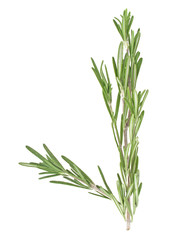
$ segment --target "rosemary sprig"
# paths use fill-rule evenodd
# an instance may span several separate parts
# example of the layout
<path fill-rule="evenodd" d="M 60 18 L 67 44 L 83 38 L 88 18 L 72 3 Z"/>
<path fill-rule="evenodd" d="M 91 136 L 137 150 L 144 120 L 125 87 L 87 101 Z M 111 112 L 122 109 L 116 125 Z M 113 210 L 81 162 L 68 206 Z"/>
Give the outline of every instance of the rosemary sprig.
<path fill-rule="evenodd" d="M 98 165 L 98 169 L 104 184 L 106 188 L 95 184 L 93 180 L 80 168 L 76 164 L 63 155 L 61 159 L 69 165 L 69 169 L 65 168 L 44 143 L 43 145 L 47 155 L 45 157 L 32 148 L 28 146 L 25 147 L 40 160 L 42 161 L 38 163 L 33 162 L 27 163 L 20 162 L 19 165 L 37 168 L 43 170 L 40 174 L 40 179 L 50 178 L 62 176 L 65 181 L 50 180 L 51 183 L 66 185 L 89 190 L 89 194 L 107 199 L 112 200 L 127 223 L 127 230 L 130 230 L 130 223 L 133 219 L 137 207 L 142 186 L 140 182 L 140 173 L 138 169 L 139 158 L 138 157 L 138 147 L 139 143 L 138 138 L 138 134 L 144 115 L 143 105 L 148 94 L 148 90 L 140 91 L 136 91 L 137 81 L 143 60 L 140 56 L 140 52 L 138 50 L 137 51 L 141 35 L 139 28 L 135 34 L 131 28 L 134 18 L 126 9 L 121 16 L 121 19 L 115 18 L 113 20 L 114 24 L 122 39 L 119 45 L 118 50 L 117 60 L 112 56 L 112 60 L 116 83 L 117 83 L 118 91 L 116 103 L 114 112 L 112 105 L 112 87 L 107 67 L 104 63 L 104 61 L 101 62 L 100 68 L 98 68 L 93 58 L 91 58 L 92 64 L 92 69 L 101 87 L 104 101 L 111 119 L 111 123 L 113 134 L 117 148 L 119 152 L 120 166 L 120 173 L 117 174 L 117 182 L 118 200 L 113 194 L 100 167 Z M 123 106 L 121 116 L 119 116 L 120 104 Z"/>

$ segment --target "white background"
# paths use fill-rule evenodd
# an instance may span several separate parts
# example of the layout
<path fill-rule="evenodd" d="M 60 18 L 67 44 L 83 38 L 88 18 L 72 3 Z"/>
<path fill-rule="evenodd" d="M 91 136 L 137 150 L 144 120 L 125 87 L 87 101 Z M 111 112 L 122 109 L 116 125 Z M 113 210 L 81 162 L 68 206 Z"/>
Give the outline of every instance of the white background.
<path fill-rule="evenodd" d="M 124 239 L 169 238 L 168 229 L 169 202 L 168 191 L 169 187 L 168 171 L 169 167 L 168 150 L 169 119 L 168 112 L 169 67 L 168 54 L 168 1 L 98 1 L 79 1 L 71 0 L 59 1 L 17 0 L 13 1 L 4 0 L 0 2 L 0 144 L 0 186 L 1 191 L 0 204 L 0 216 L 1 224 L 0 238 L 4 240 L 13 239 L 21 240 L 48 239 Z M 114 16 L 118 17 L 126 7 L 136 16 L 132 28 L 136 31 L 140 26 L 142 35 L 139 47 L 144 60 L 140 73 L 137 90 L 149 89 L 150 93 L 145 104 L 145 116 L 140 131 L 140 143 L 139 147 L 141 180 L 143 181 L 143 187 L 138 208 L 131 227 L 131 231 L 126 232 L 125 222 L 112 202 L 89 195 L 86 190 L 77 189 L 66 186 L 50 184 L 48 180 L 38 180 L 38 170 L 19 166 L 18 162 L 39 161 L 25 149 L 25 145 L 30 145 L 44 154 L 42 144 L 46 143 L 58 158 L 63 154 L 74 161 L 91 176 L 97 184 L 102 184 L 97 167 L 98 163 L 101 166 L 116 196 L 116 174 L 119 170 L 119 158 L 111 130 L 111 122 L 103 100 L 100 87 L 91 69 L 91 56 L 99 66 L 102 59 L 107 63 L 113 87 L 113 101 L 115 101 L 117 90 L 110 57 L 116 56 L 120 37 L 115 28 L 112 21 Z"/>

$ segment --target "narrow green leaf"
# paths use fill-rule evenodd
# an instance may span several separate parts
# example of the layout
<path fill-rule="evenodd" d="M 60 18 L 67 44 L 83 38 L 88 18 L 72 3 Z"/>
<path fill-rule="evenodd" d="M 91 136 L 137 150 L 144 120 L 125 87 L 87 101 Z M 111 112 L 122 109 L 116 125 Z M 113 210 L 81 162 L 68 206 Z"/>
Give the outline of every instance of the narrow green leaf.
<path fill-rule="evenodd" d="M 110 80 L 107 68 L 106 64 L 105 63 L 105 69 L 107 80 L 110 86 Z"/>
<path fill-rule="evenodd" d="M 133 137 L 134 123 L 134 114 L 132 114 L 130 119 L 129 128 L 129 134 L 130 142 L 132 142 Z"/>
<path fill-rule="evenodd" d="M 138 205 L 138 185 L 137 178 L 137 174 L 138 173 L 134 174 L 134 180 L 135 194 L 135 203 L 137 207 Z"/>
<path fill-rule="evenodd" d="M 48 166 L 43 163 L 36 163 L 32 162 L 28 163 L 23 162 L 19 162 L 19 165 L 27 167 L 32 167 L 37 168 L 43 170 L 47 172 L 56 173 L 56 169 L 50 169 L 52 168 Z"/>
<path fill-rule="evenodd" d="M 138 93 L 138 105 L 140 106 L 141 95 L 142 93 L 140 90 Z"/>
<path fill-rule="evenodd" d="M 43 176 L 45 177 L 41 177 L 38 179 L 43 179 L 53 177 L 61 175 L 59 174 L 51 174 L 53 175 Z"/>
<path fill-rule="evenodd" d="M 68 169 L 67 172 L 68 172 L 72 174 L 72 173 L 76 175 L 75 176 L 79 178 L 80 177 L 78 173 L 71 168 L 71 172 L 72 171 L 71 173 Z"/>
<path fill-rule="evenodd" d="M 130 154 L 130 161 L 129 165 L 132 166 L 132 170 L 133 168 L 133 163 L 134 165 L 133 161 L 137 160 L 134 158 L 135 153 L 137 152 L 138 142 L 139 141 L 135 141 L 133 145 L 132 146 Z"/>
<path fill-rule="evenodd" d="M 139 114 L 141 111 L 143 106 L 149 92 L 149 90 L 146 90 L 145 94 L 141 103 L 140 104 Z"/>
<path fill-rule="evenodd" d="M 109 198 L 111 199 L 111 194 L 105 189 L 101 186 L 97 185 L 95 186 L 104 194 Z M 100 193 L 100 192 L 99 191 L 99 193 Z"/>
<path fill-rule="evenodd" d="M 120 201 L 123 205 L 124 199 L 122 187 L 118 179 L 116 182 L 118 194 L 119 196 Z"/>
<path fill-rule="evenodd" d="M 108 102 L 108 100 L 104 91 L 102 91 L 103 97 L 108 111 L 110 115 L 111 119 L 113 119 L 114 122 L 114 118 L 112 110 L 110 107 L 110 106 Z"/>
<path fill-rule="evenodd" d="M 120 163 L 120 170 L 123 181 L 124 184 L 127 189 L 127 185 L 124 174 L 124 166 L 122 165 L 124 165 L 122 161 Z"/>
<path fill-rule="evenodd" d="M 118 77 L 118 73 L 115 59 L 113 58 L 115 57 L 112 57 L 112 61 L 115 75 L 116 79 Z"/>
<path fill-rule="evenodd" d="M 94 60 L 93 59 L 92 57 L 91 60 L 93 64 L 94 67 L 92 67 L 93 72 L 95 73 L 96 77 L 98 80 L 102 88 L 104 88 L 105 84 L 102 79 L 100 75 L 99 71 Z"/>
<path fill-rule="evenodd" d="M 122 26 L 123 38 L 124 36 L 123 40 L 126 41 L 126 25 L 125 18 L 123 17 L 122 22 Z"/>
<path fill-rule="evenodd" d="M 88 192 L 89 194 L 100 197 L 107 199 L 111 200 L 109 198 L 103 195 L 97 194 L 90 192 Z"/>
<path fill-rule="evenodd" d="M 127 94 L 128 100 L 130 104 L 132 107 L 133 109 L 133 103 L 131 97 L 130 90 L 128 86 L 127 88 Z"/>
<path fill-rule="evenodd" d="M 121 22 L 118 18 L 114 17 L 114 19 L 116 19 L 119 23 L 121 26 Z"/>
<path fill-rule="evenodd" d="M 136 202 L 135 204 L 136 200 L 135 202 L 136 196 L 135 192 L 134 190 L 133 197 L 133 214 L 135 214 L 136 208 Z"/>
<path fill-rule="evenodd" d="M 133 21 L 134 20 L 134 16 L 132 16 L 128 25 L 127 31 L 128 35 Z"/>
<path fill-rule="evenodd" d="M 140 52 L 138 51 L 135 56 L 135 63 L 136 63 L 140 55 Z"/>
<path fill-rule="evenodd" d="M 116 121 L 117 119 L 119 110 L 121 95 L 120 97 L 120 92 L 118 92 L 116 103 L 115 116 Z"/>
<path fill-rule="evenodd" d="M 130 143 L 129 142 L 126 148 L 124 148 L 124 157 L 125 169 L 126 173 L 128 169 L 128 161 L 127 163 L 129 151 L 130 147 Z"/>
<path fill-rule="evenodd" d="M 129 109 L 130 109 L 131 113 L 134 113 L 134 108 L 133 107 L 126 97 L 123 98 Z"/>
<path fill-rule="evenodd" d="M 138 156 L 137 156 L 133 164 L 133 171 L 132 169 L 133 173 L 136 173 L 138 169 L 138 164 L 139 160 Z"/>
<path fill-rule="evenodd" d="M 129 205 L 128 199 L 124 198 L 124 201 L 128 211 L 131 217 L 131 222 L 133 220 L 133 216 L 130 204 Z"/>
<path fill-rule="evenodd" d="M 62 155 L 61 157 L 70 165 L 72 169 L 80 175 L 83 175 L 83 178 L 89 183 L 93 183 L 93 182 L 85 172 L 81 170 L 78 166 L 69 159 L 66 157 Z M 77 171 L 78 169 L 78 173 Z"/>
<path fill-rule="evenodd" d="M 38 165 L 40 164 L 31 162 L 29 163 L 23 162 L 19 162 L 19 165 L 29 167 L 33 167 L 38 168 L 40 166 Z"/>
<path fill-rule="evenodd" d="M 112 127 L 113 133 L 116 144 L 118 149 L 119 149 L 119 145 L 117 140 L 114 128 L 114 124 L 113 121 L 111 125 Z"/>
<path fill-rule="evenodd" d="M 133 54 L 134 40 L 134 32 L 135 31 L 131 30 L 131 34 L 130 47 L 130 51 L 132 57 Z"/>
<path fill-rule="evenodd" d="M 106 78 L 104 74 L 103 69 L 102 69 L 104 61 L 101 62 L 100 71 L 100 75 L 102 79 L 104 82 L 105 86 L 107 86 L 107 83 Z"/>
<path fill-rule="evenodd" d="M 123 40 L 123 34 L 120 26 L 113 18 L 113 21 L 118 31 L 122 38 Z"/>
<path fill-rule="evenodd" d="M 113 194 L 112 195 L 112 199 L 117 207 L 122 216 L 125 218 L 123 210 L 119 203 Z"/>
<path fill-rule="evenodd" d="M 146 92 L 146 90 L 143 90 L 140 94 L 140 103 L 142 99 L 142 98 Z"/>
<path fill-rule="evenodd" d="M 58 181 L 50 181 L 50 183 L 61 184 L 65 185 L 72 186 L 80 188 L 84 188 L 84 187 L 76 185 L 77 184 L 68 183 L 70 182 Z"/>
<path fill-rule="evenodd" d="M 140 39 L 141 33 L 140 35 L 140 30 L 139 28 L 136 34 L 134 39 L 134 43 L 133 54 L 135 54 L 137 50 L 137 49 Z"/>
<path fill-rule="evenodd" d="M 137 69 L 136 64 L 134 64 L 132 65 L 132 69 L 131 73 L 132 71 L 131 81 L 131 85 L 132 91 L 134 91 L 136 86 L 137 78 Z"/>
<path fill-rule="evenodd" d="M 120 130 L 120 142 L 121 146 L 123 142 L 123 133 L 124 129 L 123 118 L 123 113 L 121 116 Z"/>
<path fill-rule="evenodd" d="M 134 184 L 132 183 L 128 189 L 127 191 L 126 198 L 127 199 L 132 195 Z"/>
<path fill-rule="evenodd" d="M 117 176 L 120 183 L 122 185 L 121 177 L 120 176 L 118 172 L 117 175 Z"/>
<path fill-rule="evenodd" d="M 84 187 L 82 188 L 91 189 L 89 187 L 83 184 L 79 181 L 75 179 L 71 179 L 71 178 L 65 176 L 64 178 L 70 181 L 71 182 L 72 182 L 78 185 Z"/>
<path fill-rule="evenodd" d="M 124 104 L 123 115 L 124 127 L 126 122 L 127 121 L 128 113 L 128 106 L 124 100 Z"/>
<path fill-rule="evenodd" d="M 138 190 L 138 191 L 139 196 L 142 188 L 142 183 L 140 183 Z"/>
<path fill-rule="evenodd" d="M 28 146 L 25 147 L 33 154 L 37 157 L 44 162 L 47 162 L 47 159 L 42 156 L 42 155 L 32 148 Z"/>
<path fill-rule="evenodd" d="M 138 121 L 135 128 L 135 134 L 136 136 L 140 128 L 144 115 L 144 111 L 142 111 L 138 119 Z"/>
<path fill-rule="evenodd" d="M 135 117 L 137 117 L 138 111 L 138 98 L 136 90 L 134 89 L 133 93 L 134 103 L 134 109 Z"/>
<path fill-rule="evenodd" d="M 58 168 L 45 158 L 39 153 L 35 150 L 32 148 L 28 146 L 25 147 L 33 154 L 45 163 L 45 165 L 50 167 L 52 169 L 56 169 L 54 170 L 58 171 Z"/>
<path fill-rule="evenodd" d="M 125 72 L 124 85 L 124 91 L 125 93 L 127 88 L 128 82 L 129 72 L 130 62 L 130 58 L 128 55 L 127 58 L 125 68 Z"/>
<path fill-rule="evenodd" d="M 121 78 L 122 67 L 123 61 L 123 42 L 120 42 L 120 43 L 118 50 L 117 63 L 118 77 L 120 81 Z"/>
<path fill-rule="evenodd" d="M 140 58 L 139 61 L 138 60 L 136 67 L 137 65 L 137 78 L 142 64 L 143 58 Z"/>
<path fill-rule="evenodd" d="M 39 175 L 54 174 L 54 172 L 40 172 Z"/>
<path fill-rule="evenodd" d="M 107 183 L 103 173 L 100 167 L 98 166 L 99 171 L 101 176 L 106 188 L 107 188 L 108 192 L 111 193 L 112 193 L 112 192 Z"/>
<path fill-rule="evenodd" d="M 53 161 L 53 163 L 56 163 L 54 164 L 62 170 L 64 170 L 64 168 L 58 160 L 54 155 L 44 143 L 43 146 L 46 151 L 49 155 L 50 157 Z"/>

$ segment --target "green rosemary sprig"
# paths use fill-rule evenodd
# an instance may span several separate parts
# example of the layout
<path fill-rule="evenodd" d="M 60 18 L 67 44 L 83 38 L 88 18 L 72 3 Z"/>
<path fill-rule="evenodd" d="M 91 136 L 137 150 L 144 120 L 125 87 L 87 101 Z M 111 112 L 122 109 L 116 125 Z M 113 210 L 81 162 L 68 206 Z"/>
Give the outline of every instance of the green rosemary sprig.
<path fill-rule="evenodd" d="M 104 61 L 101 62 L 100 68 L 98 68 L 93 58 L 91 58 L 92 64 L 93 64 L 92 69 L 101 87 L 104 101 L 110 116 L 113 134 L 117 148 L 119 152 L 120 164 L 120 173 L 117 174 L 117 182 L 118 200 L 114 195 L 111 190 L 100 167 L 97 166 L 105 187 L 100 186 L 95 184 L 93 180 L 81 169 L 76 164 L 66 157 L 62 155 L 62 159 L 69 165 L 69 169 L 66 169 L 45 144 L 43 145 L 46 152 L 46 157 L 43 156 L 32 148 L 28 146 L 25 147 L 42 162 L 38 163 L 33 162 L 27 163 L 20 162 L 19 165 L 30 167 L 35 167 L 44 171 L 40 173 L 40 179 L 51 178 L 61 176 L 65 179 L 62 181 L 51 180 L 50 183 L 61 184 L 89 190 L 89 194 L 114 201 L 119 211 L 127 223 L 127 230 L 130 229 L 130 223 L 133 219 L 137 207 L 142 186 L 140 182 L 140 173 L 138 167 L 139 160 L 138 153 L 138 147 L 139 143 L 138 138 L 138 134 L 144 115 L 143 105 L 148 94 L 148 90 L 140 91 L 136 91 L 137 81 L 138 77 L 143 60 L 140 56 L 140 52 L 137 50 L 141 34 L 139 28 L 135 34 L 131 28 L 134 17 L 126 9 L 121 16 L 121 20 L 115 17 L 113 21 L 122 39 L 119 45 L 117 59 L 112 58 L 112 62 L 118 90 L 115 109 L 113 112 L 112 103 L 112 87 L 107 67 L 104 63 Z M 119 112 L 120 108 L 120 104 L 122 104 L 122 110 L 121 117 Z M 118 125 L 120 126 L 118 130 Z"/>
<path fill-rule="evenodd" d="M 39 163 L 32 162 L 28 163 L 20 162 L 19 164 L 23 166 L 30 167 L 34 167 L 43 170 L 43 172 L 38 173 L 42 176 L 38 179 L 52 178 L 57 176 L 61 176 L 67 181 L 57 181 L 53 180 L 49 183 L 61 184 L 90 190 L 94 190 L 97 194 L 90 192 L 89 193 L 94 195 L 114 201 L 117 207 L 124 218 L 125 218 L 125 214 L 122 210 L 121 203 L 116 199 L 106 181 L 102 171 L 100 167 L 98 166 L 99 171 L 104 183 L 106 188 L 101 187 L 103 186 L 96 185 L 90 177 L 80 168 L 73 162 L 65 156 L 61 156 L 64 161 L 69 165 L 70 169 L 68 169 L 64 168 L 62 164 L 60 162 L 53 154 L 45 144 L 43 144 L 43 146 L 46 151 L 46 155 L 45 157 L 32 148 L 28 146 L 26 146 L 27 149 L 39 159 L 42 161 Z"/>

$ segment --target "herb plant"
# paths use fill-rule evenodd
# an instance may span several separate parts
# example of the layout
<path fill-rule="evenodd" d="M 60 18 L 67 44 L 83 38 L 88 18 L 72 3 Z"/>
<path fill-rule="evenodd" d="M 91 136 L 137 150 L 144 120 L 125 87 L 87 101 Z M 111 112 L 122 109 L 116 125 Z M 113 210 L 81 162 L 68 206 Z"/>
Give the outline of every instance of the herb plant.
<path fill-rule="evenodd" d="M 143 105 L 148 94 L 148 90 L 140 91 L 136 91 L 137 81 L 141 65 L 143 60 L 140 56 L 140 52 L 137 50 L 140 39 L 140 29 L 137 30 L 136 34 L 130 29 L 134 18 L 126 9 L 121 16 L 121 20 L 115 17 L 113 21 L 122 39 L 119 45 L 118 50 L 117 61 L 113 56 L 112 61 L 118 91 L 115 110 L 113 112 L 112 103 L 112 87 L 107 68 L 102 60 L 100 68 L 99 70 L 93 58 L 91 59 L 93 65 L 92 69 L 100 85 L 105 103 L 112 122 L 112 130 L 119 154 L 120 164 L 120 173 L 117 173 L 117 185 L 118 197 L 115 197 L 106 180 L 102 170 L 98 165 L 98 169 L 104 184 L 104 187 L 96 184 L 86 173 L 67 157 L 61 156 L 64 161 L 69 164 L 69 169 L 65 168 L 44 143 L 43 146 L 47 154 L 43 156 L 32 148 L 28 146 L 25 147 L 34 155 L 42 161 L 38 163 L 32 162 L 28 163 L 20 162 L 19 165 L 30 167 L 34 167 L 42 170 L 39 179 L 52 178 L 59 176 L 63 177 L 65 181 L 52 180 L 51 183 L 68 185 L 89 190 L 89 193 L 99 197 L 113 201 L 122 216 L 127 223 L 127 230 L 130 230 L 130 223 L 133 219 L 137 207 L 142 186 L 140 182 L 140 176 L 138 168 L 139 159 L 138 154 L 138 134 L 144 115 Z M 119 109 L 123 110 L 120 116 Z"/>

